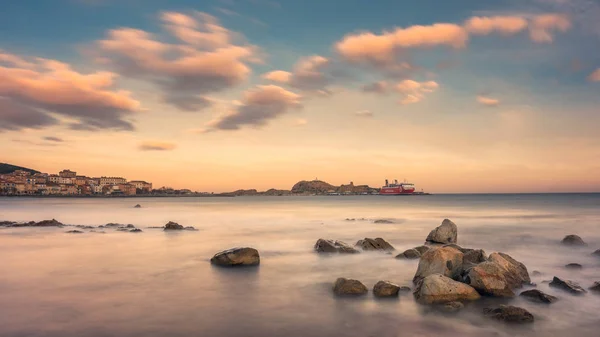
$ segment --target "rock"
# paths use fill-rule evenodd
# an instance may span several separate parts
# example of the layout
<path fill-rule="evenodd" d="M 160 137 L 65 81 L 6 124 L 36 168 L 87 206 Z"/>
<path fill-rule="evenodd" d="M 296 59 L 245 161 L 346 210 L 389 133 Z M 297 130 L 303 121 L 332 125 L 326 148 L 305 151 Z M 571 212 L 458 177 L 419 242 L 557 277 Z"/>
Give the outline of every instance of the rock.
<path fill-rule="evenodd" d="M 376 224 L 393 224 L 394 222 L 390 220 L 386 219 L 378 219 L 373 222 Z"/>
<path fill-rule="evenodd" d="M 509 323 L 530 323 L 534 322 L 534 317 L 531 313 L 524 309 L 519 307 L 513 306 L 509 306 L 501 305 L 497 308 L 487 308 L 483 309 L 484 314 L 489 317 Z"/>
<path fill-rule="evenodd" d="M 16 222 L 8 221 L 0 221 L 0 226 L 13 226 L 11 225 L 16 224 Z"/>
<path fill-rule="evenodd" d="M 424 245 L 420 246 L 413 248 L 418 251 L 421 254 L 419 255 L 423 255 L 426 252 L 431 249 L 431 247 Z"/>
<path fill-rule="evenodd" d="M 519 295 L 530 301 L 540 303 L 547 303 L 549 304 L 554 302 L 558 300 L 558 298 L 554 296 L 550 295 L 547 294 L 541 291 L 536 289 L 531 290 L 524 291 L 519 294 Z"/>
<path fill-rule="evenodd" d="M 169 221 L 164 227 L 164 229 L 165 231 L 170 230 L 183 230 L 184 228 L 183 226 L 171 221 Z"/>
<path fill-rule="evenodd" d="M 487 261 L 487 256 L 484 250 L 480 249 L 468 249 L 464 251 L 463 252 L 463 268 L 466 269 L 474 265 Z"/>
<path fill-rule="evenodd" d="M 462 271 L 463 254 L 459 251 L 451 247 L 441 247 L 437 248 L 432 248 L 423 254 L 420 259 L 417 271 L 413 279 L 413 283 L 417 284 L 420 280 L 429 275 L 436 274 L 440 274 L 455 279 L 459 279 Z"/>
<path fill-rule="evenodd" d="M 135 228 L 135 226 L 131 224 L 129 224 L 125 226 L 127 227 L 125 228 L 131 228 L 129 229 L 134 228 Z"/>
<path fill-rule="evenodd" d="M 191 231 L 197 231 L 199 230 L 192 226 L 187 226 L 183 229 Z"/>
<path fill-rule="evenodd" d="M 570 269 L 581 269 L 584 267 L 580 264 L 576 263 L 570 263 L 564 266 L 567 268 Z"/>
<path fill-rule="evenodd" d="M 122 227 L 121 228 L 117 228 L 116 231 L 123 231 L 121 232 L 129 231 L 129 229 Z"/>
<path fill-rule="evenodd" d="M 552 281 L 548 284 L 552 287 L 553 287 L 564 290 L 572 294 L 576 295 L 580 295 L 586 293 L 587 291 L 580 286 L 580 285 L 575 282 L 568 280 L 563 280 L 555 276 Z"/>
<path fill-rule="evenodd" d="M 506 254 L 502 253 L 493 253 L 489 256 L 488 260 L 497 264 L 505 270 L 504 276 L 510 288 L 513 289 L 520 288 L 524 284 L 530 284 L 531 282 L 526 266 L 522 263 L 514 259 L 510 256 Z"/>
<path fill-rule="evenodd" d="M 363 250 L 368 251 L 392 251 L 396 249 L 384 239 L 380 238 L 371 239 L 373 238 L 367 238 L 357 241 L 355 247 L 359 247 Z"/>
<path fill-rule="evenodd" d="M 587 244 L 577 235 L 572 235 L 574 234 L 565 236 L 561 242 L 563 245 L 574 246 L 584 246 Z"/>
<path fill-rule="evenodd" d="M 600 292 L 600 282 L 596 281 L 598 282 L 594 282 L 594 284 L 588 289 L 595 292 Z"/>
<path fill-rule="evenodd" d="M 539 271 L 535 270 L 532 272 L 532 276 L 537 276 L 535 277 L 539 276 L 542 276 L 543 274 Z"/>
<path fill-rule="evenodd" d="M 457 227 L 452 221 L 448 219 L 444 219 L 441 225 L 436 228 L 430 232 L 425 241 L 431 242 L 438 243 L 457 243 Z"/>
<path fill-rule="evenodd" d="M 421 254 L 418 250 L 414 249 L 409 249 L 399 254 L 394 258 L 401 259 L 416 259 L 420 258 Z"/>
<path fill-rule="evenodd" d="M 84 233 L 83 231 L 77 230 L 71 230 L 64 232 L 67 233 L 71 233 L 75 234 Z"/>
<path fill-rule="evenodd" d="M 464 304 L 463 304 L 460 302 L 454 301 L 456 302 L 451 302 L 447 303 L 440 307 L 441 310 L 445 312 L 452 313 L 458 312 L 464 308 Z"/>
<path fill-rule="evenodd" d="M 600 256 L 600 249 L 597 250 L 592 253 L 592 255 L 599 256 Z"/>
<path fill-rule="evenodd" d="M 33 225 L 33 226 L 40 227 L 49 227 L 54 226 L 61 227 L 65 225 L 54 219 L 50 220 L 43 220 L 34 224 Z"/>
<path fill-rule="evenodd" d="M 395 284 L 388 281 L 379 281 L 374 285 L 373 290 L 373 294 L 377 297 L 391 297 L 398 296 L 398 295 L 400 288 L 399 286 Z"/>
<path fill-rule="evenodd" d="M 477 290 L 480 294 L 498 297 L 514 297 L 514 293 L 506 280 L 505 275 L 506 271 L 499 265 L 493 262 L 483 262 L 469 269 L 467 276 L 465 278 L 465 282 Z"/>
<path fill-rule="evenodd" d="M 420 303 L 427 304 L 443 304 L 458 301 L 470 301 L 479 299 L 481 297 L 476 290 L 467 284 L 455 281 L 441 274 L 431 274 L 420 280 L 414 292 L 415 299 Z"/>
<path fill-rule="evenodd" d="M 357 280 L 351 279 L 342 278 L 338 278 L 334 284 L 333 289 L 334 294 L 338 296 L 358 296 L 366 294 L 368 291 L 367 287 L 364 284 Z"/>
<path fill-rule="evenodd" d="M 217 253 L 210 261 L 213 264 L 221 266 L 254 266 L 259 265 L 260 261 L 259 253 L 256 249 L 247 247 L 237 247 L 239 248 L 234 248 Z"/>
<path fill-rule="evenodd" d="M 137 204 L 133 207 L 136 208 L 140 208 L 143 207 L 139 204 Z"/>
<path fill-rule="evenodd" d="M 105 225 L 103 226 L 105 227 L 123 227 L 124 225 L 116 223 L 109 223 Z"/>
<path fill-rule="evenodd" d="M 314 247 L 315 251 L 322 253 L 337 253 L 352 254 L 359 253 L 359 251 L 342 241 L 333 240 L 319 239 L 316 243 Z"/>
<path fill-rule="evenodd" d="M 134 228 L 134 229 L 129 230 L 129 232 L 142 232 L 142 230 L 138 228 Z"/>
<path fill-rule="evenodd" d="M 354 218 L 347 218 L 344 220 L 349 221 L 356 221 L 356 219 Z"/>

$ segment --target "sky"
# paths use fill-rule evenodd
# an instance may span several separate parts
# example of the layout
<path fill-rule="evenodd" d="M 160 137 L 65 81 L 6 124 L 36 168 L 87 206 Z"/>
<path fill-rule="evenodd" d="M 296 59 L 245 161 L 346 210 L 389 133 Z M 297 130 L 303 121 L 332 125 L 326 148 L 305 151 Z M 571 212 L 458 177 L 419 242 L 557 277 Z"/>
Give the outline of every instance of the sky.
<path fill-rule="evenodd" d="M 378 187 L 387 179 L 407 180 L 423 190 L 436 193 L 575 192 L 600 192 L 600 0 L 374 0 L 304 0 L 24 0 L 3 2 L 0 17 L 0 161 L 54 173 L 66 167 L 88 176 L 117 176 L 153 182 L 155 188 L 162 186 L 217 192 L 244 189 L 290 188 L 296 181 L 318 179 L 337 185 L 350 182 Z"/>

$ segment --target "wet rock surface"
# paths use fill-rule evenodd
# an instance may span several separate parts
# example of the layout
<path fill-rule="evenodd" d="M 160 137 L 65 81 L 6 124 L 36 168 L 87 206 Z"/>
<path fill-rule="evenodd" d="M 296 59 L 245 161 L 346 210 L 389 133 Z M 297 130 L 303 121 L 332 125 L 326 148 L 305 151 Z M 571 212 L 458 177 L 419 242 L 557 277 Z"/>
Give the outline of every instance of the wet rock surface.
<path fill-rule="evenodd" d="M 399 286 L 391 282 L 387 281 L 379 281 L 374 285 L 373 290 L 373 294 L 377 297 L 394 297 L 398 296 L 400 290 Z"/>
<path fill-rule="evenodd" d="M 374 238 L 376 239 L 369 238 L 365 238 L 356 242 L 355 246 L 360 248 L 365 251 L 394 251 L 395 249 L 394 247 L 382 238 Z"/>
<path fill-rule="evenodd" d="M 260 259 L 258 251 L 256 249 L 248 247 L 238 247 L 219 252 L 210 259 L 211 263 L 215 265 L 228 267 L 241 266 L 256 266 L 260 264 Z"/>
<path fill-rule="evenodd" d="M 334 253 L 351 254 L 355 254 L 361 252 L 354 248 L 343 241 L 335 240 L 318 239 L 314 247 L 315 251 L 319 253 Z"/>
<path fill-rule="evenodd" d="M 444 219 L 441 225 L 432 230 L 427 237 L 425 241 L 436 243 L 457 243 L 457 238 L 458 233 L 457 226 L 452 221 L 448 219 Z"/>
<path fill-rule="evenodd" d="M 505 270 L 499 265 L 493 262 L 483 262 L 473 267 L 469 270 L 465 280 L 465 282 L 477 290 L 480 294 L 498 297 L 514 297 L 515 295 L 510 285 L 505 278 Z"/>
<path fill-rule="evenodd" d="M 495 308 L 487 308 L 483 309 L 484 315 L 499 320 L 509 323 L 516 323 L 520 324 L 525 323 L 534 323 L 534 316 L 530 312 L 525 309 L 519 307 L 513 306 L 500 305 L 499 307 Z"/>
<path fill-rule="evenodd" d="M 581 264 L 577 263 L 570 263 L 566 265 L 565 264 L 565 268 L 570 269 L 581 269 L 584 267 Z"/>
<path fill-rule="evenodd" d="M 514 259 L 507 254 L 499 252 L 490 254 L 488 261 L 493 262 L 500 266 L 504 271 L 504 276 L 506 281 L 511 289 L 521 288 L 520 287 L 525 284 L 530 284 L 531 282 L 526 266 L 522 263 Z"/>
<path fill-rule="evenodd" d="M 563 245 L 570 246 L 586 246 L 586 244 L 583 240 L 582 238 L 577 235 L 572 234 L 564 237 L 561 242 Z"/>
<path fill-rule="evenodd" d="M 564 280 L 559 278 L 555 276 L 551 282 L 550 281 L 549 286 L 560 289 L 575 295 L 581 295 L 587 292 L 586 290 L 582 288 L 579 284 L 570 280 Z"/>
<path fill-rule="evenodd" d="M 549 304 L 554 302 L 558 300 L 558 298 L 554 296 L 547 294 L 542 291 L 535 289 L 530 289 L 532 290 L 527 290 L 520 293 L 519 296 L 520 296 L 532 302 Z"/>
<path fill-rule="evenodd" d="M 459 279 L 462 272 L 462 268 L 463 254 L 454 248 L 450 247 L 431 248 L 421 256 L 417 270 L 412 283 L 417 284 L 420 280 L 429 275 L 436 274 L 441 274 L 452 279 Z"/>
<path fill-rule="evenodd" d="M 165 231 L 172 230 L 183 230 L 184 228 L 185 227 L 177 223 L 170 221 L 166 224 L 165 223 L 164 229 Z"/>
<path fill-rule="evenodd" d="M 333 286 L 333 291 L 335 295 L 340 296 L 356 296 L 365 295 L 368 291 L 367 287 L 361 282 L 357 280 L 344 278 L 338 278 L 335 282 Z"/>
<path fill-rule="evenodd" d="M 468 285 L 460 282 L 455 281 L 441 274 L 434 274 L 426 277 L 419 282 L 413 294 L 415 298 L 419 303 L 426 304 L 443 304 L 458 301 L 471 301 L 479 299 L 480 295 L 475 289 Z"/>

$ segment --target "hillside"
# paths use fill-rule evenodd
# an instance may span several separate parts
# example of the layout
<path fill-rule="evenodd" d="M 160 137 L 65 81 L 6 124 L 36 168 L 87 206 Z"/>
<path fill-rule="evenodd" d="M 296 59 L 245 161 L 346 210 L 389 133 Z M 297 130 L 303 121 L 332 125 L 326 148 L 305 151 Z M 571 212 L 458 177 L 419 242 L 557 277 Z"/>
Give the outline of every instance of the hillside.
<path fill-rule="evenodd" d="M 323 181 L 317 180 L 312 181 L 301 181 L 297 183 L 292 187 L 291 192 L 296 194 L 305 193 L 320 194 L 324 194 L 330 192 L 334 192 L 339 188 Z"/>
<path fill-rule="evenodd" d="M 30 172 L 31 173 L 38 173 L 40 172 L 32 169 L 31 169 L 18 166 L 5 163 L 0 163 L 0 174 L 8 174 L 13 172 L 17 170 L 21 170 Z"/>

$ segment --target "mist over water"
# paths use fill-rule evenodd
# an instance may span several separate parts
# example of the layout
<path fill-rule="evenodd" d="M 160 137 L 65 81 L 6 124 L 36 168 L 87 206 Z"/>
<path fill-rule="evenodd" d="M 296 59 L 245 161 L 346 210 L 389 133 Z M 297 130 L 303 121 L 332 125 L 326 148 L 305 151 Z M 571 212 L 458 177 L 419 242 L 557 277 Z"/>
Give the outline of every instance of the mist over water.
<path fill-rule="evenodd" d="M 600 328 L 600 295 L 573 296 L 550 287 L 544 281 L 556 276 L 573 280 L 587 288 L 600 279 L 600 258 L 589 255 L 600 246 L 600 194 L 531 195 L 443 195 L 400 197 L 361 196 L 331 197 L 149 198 L 103 199 L 54 199 L 0 198 L 0 220 L 25 221 L 55 218 L 65 224 L 98 226 L 111 222 L 136 225 L 143 233 L 118 232 L 106 227 L 105 233 L 66 234 L 67 228 L 0 228 L 2 259 L 0 266 L 0 336 L 291 336 L 515 336 L 597 336 Z M 324 256 L 314 253 L 313 246 L 318 238 L 337 239 L 352 244 L 365 237 L 383 237 L 400 252 L 422 244 L 429 231 L 440 224 L 444 218 L 452 219 L 459 227 L 458 244 L 464 247 L 505 252 L 525 264 L 530 274 L 535 270 L 542 272 L 543 276 L 531 276 L 538 289 L 560 298 L 558 302 L 548 305 L 530 303 L 518 298 L 511 300 L 486 299 L 469 305 L 458 314 L 446 315 L 417 304 L 410 294 L 391 300 L 377 300 L 371 294 L 360 298 L 335 298 L 330 288 L 337 277 L 357 278 L 371 290 L 376 281 L 387 280 L 410 287 L 419 260 L 400 260 L 382 253 Z M 236 246 L 248 246 L 259 249 L 262 264 L 257 268 L 227 269 L 213 267 L 208 261 L 216 252 Z M 535 324 L 524 327 L 507 325 L 482 317 L 482 307 L 508 303 L 526 308 L 536 316 Z M 558 243 L 566 234 L 579 234 L 589 245 L 584 248 L 565 248 Z M 148 227 L 164 225 L 168 221 L 195 227 L 198 231 L 166 232 Z M 583 264 L 583 270 L 566 270 L 563 265 L 573 262 Z M 373 219 L 394 219 L 394 224 L 374 224 Z M 139 203 L 142 209 L 132 208 Z"/>

